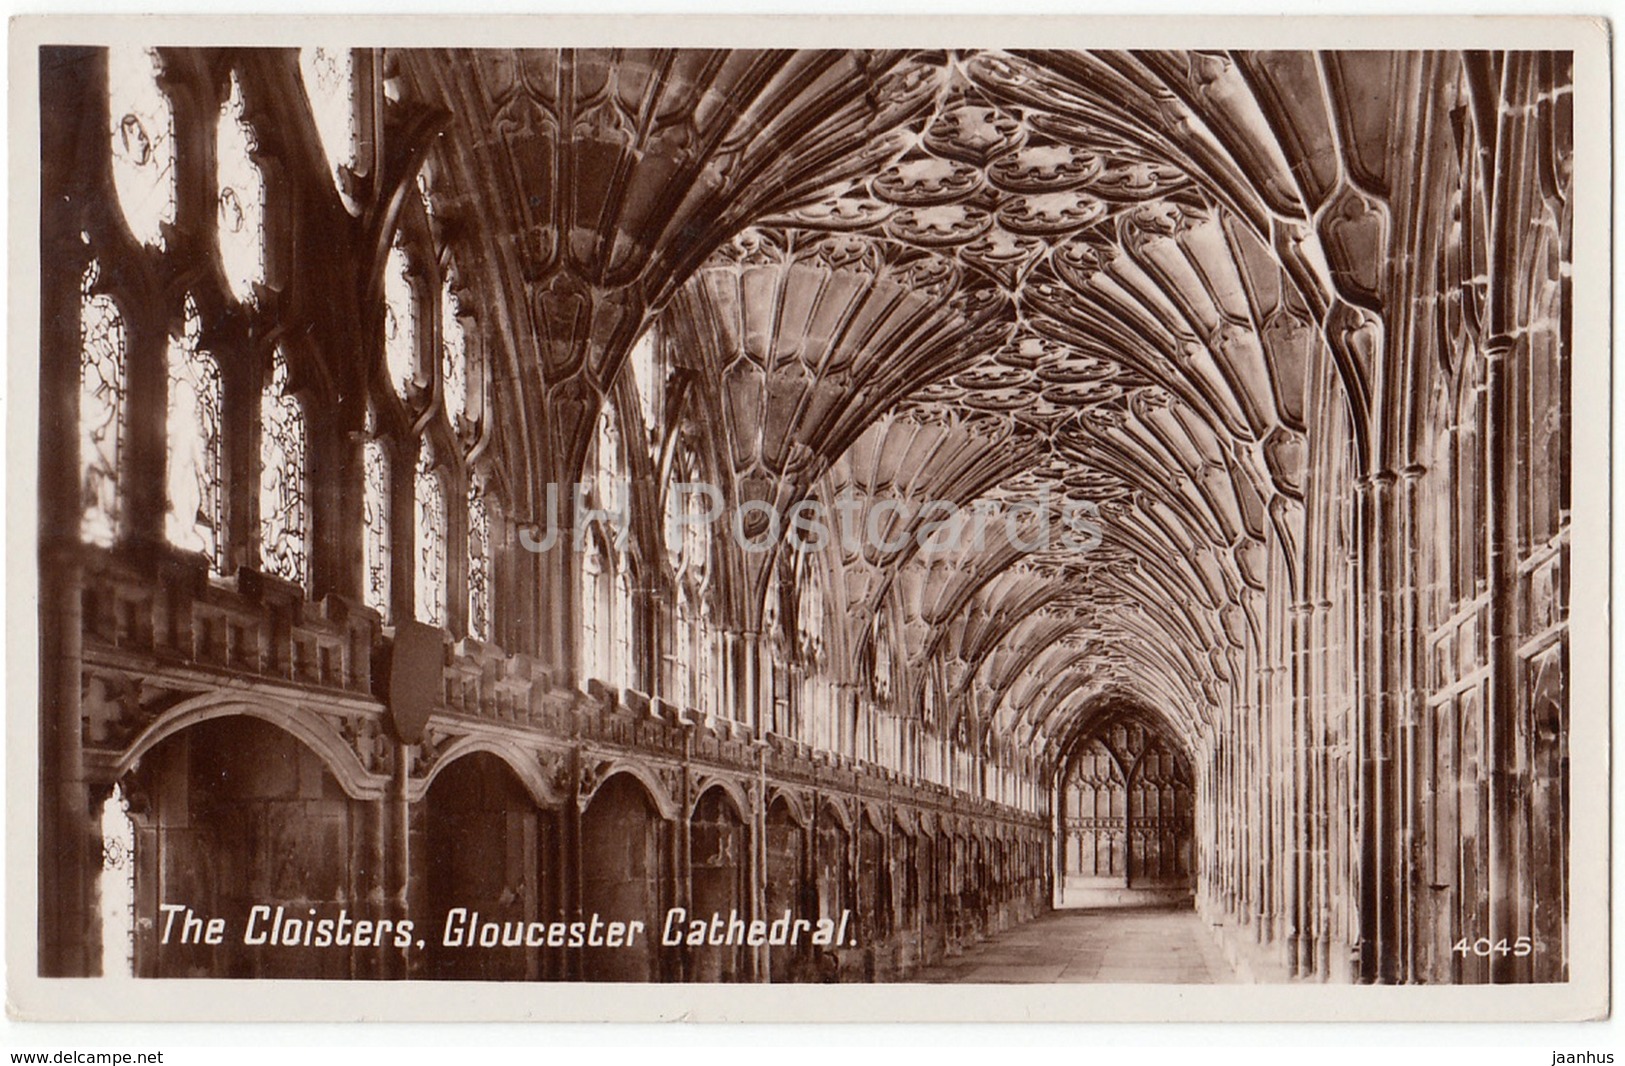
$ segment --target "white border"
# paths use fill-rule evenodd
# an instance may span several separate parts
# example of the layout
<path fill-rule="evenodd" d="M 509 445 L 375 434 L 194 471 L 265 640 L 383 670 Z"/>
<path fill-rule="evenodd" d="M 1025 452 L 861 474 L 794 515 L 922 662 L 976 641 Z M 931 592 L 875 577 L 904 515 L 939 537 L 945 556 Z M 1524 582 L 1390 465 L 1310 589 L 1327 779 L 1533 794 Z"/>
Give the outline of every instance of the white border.
<path fill-rule="evenodd" d="M 7 926 L 8 1010 L 24 1018 L 419 1020 L 969 1020 L 1257 1021 L 1262 1020 L 1569 1020 L 1598 1017 L 1608 1010 L 1609 721 L 1607 557 L 1609 542 L 1609 242 L 1607 117 L 1610 113 L 1607 25 L 1595 19 L 1462 18 L 1350 19 L 1023 17 L 817 16 L 680 18 L 662 14 L 636 17 L 443 17 L 314 19 L 302 17 L 67 17 L 11 22 L 11 311 L 6 482 L 8 684 Z M 919 47 L 1573 48 L 1576 98 L 1573 419 L 1573 497 L 1571 607 L 1571 982 L 1560 986 L 1469 987 L 1255 986 L 727 986 L 314 982 L 49 980 L 34 977 L 38 732 L 36 507 L 38 392 L 38 110 L 36 48 L 43 43 L 107 43 L 136 34 L 151 43 L 473 47 L 481 44 L 844 47 L 890 42 Z"/>

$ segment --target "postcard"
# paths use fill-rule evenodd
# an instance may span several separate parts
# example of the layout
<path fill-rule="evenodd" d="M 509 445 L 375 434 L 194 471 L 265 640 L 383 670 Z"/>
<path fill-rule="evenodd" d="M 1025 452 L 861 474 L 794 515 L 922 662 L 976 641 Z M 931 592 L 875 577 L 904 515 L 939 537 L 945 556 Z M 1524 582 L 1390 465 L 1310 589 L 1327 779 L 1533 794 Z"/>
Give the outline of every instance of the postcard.
<path fill-rule="evenodd" d="M 20 1019 L 1069 1020 L 1586 1019 L 1609 1012 L 1609 60 L 1606 24 L 1585 19 L 620 18 L 194 18 L 19 18 L 11 33 L 11 353 L 8 382 L 9 1004 Z"/>

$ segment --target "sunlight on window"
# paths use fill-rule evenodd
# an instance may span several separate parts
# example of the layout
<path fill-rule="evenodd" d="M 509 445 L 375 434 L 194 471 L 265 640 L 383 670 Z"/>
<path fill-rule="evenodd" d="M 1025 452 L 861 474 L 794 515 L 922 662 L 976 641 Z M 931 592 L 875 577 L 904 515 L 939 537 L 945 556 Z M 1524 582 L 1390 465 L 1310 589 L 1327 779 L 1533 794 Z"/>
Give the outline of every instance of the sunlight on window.
<path fill-rule="evenodd" d="M 385 269 L 385 353 L 390 382 L 404 399 L 417 378 L 417 304 L 407 255 L 397 241 L 390 251 Z"/>
<path fill-rule="evenodd" d="M 303 586 L 306 579 L 306 531 L 305 478 L 306 434 L 304 412 L 298 399 L 286 392 L 288 375 L 284 352 L 279 348 L 274 352 L 272 380 L 261 396 L 261 456 L 260 519 L 262 565 L 267 572 Z"/>
<path fill-rule="evenodd" d="M 468 581 L 469 589 L 468 612 L 468 633 L 475 640 L 487 641 L 491 639 L 490 613 L 491 557 L 491 541 L 490 520 L 484 493 L 475 485 L 470 487 L 468 495 Z"/>
<path fill-rule="evenodd" d="M 159 60 L 155 49 L 115 45 L 108 50 L 108 82 L 113 181 L 120 208 L 135 240 L 157 249 L 164 250 L 163 225 L 172 225 L 176 217 L 176 180 L 173 112 L 169 100 L 158 84 Z"/>
<path fill-rule="evenodd" d="M 445 493 L 440 477 L 434 468 L 432 449 L 426 440 L 422 446 L 415 482 L 417 553 L 416 566 L 416 612 L 418 620 L 430 625 L 444 626 L 446 617 L 447 573 L 446 546 L 447 512 Z"/>
<path fill-rule="evenodd" d="M 200 349 L 201 326 L 198 308 L 192 295 L 186 297 L 183 336 L 169 338 L 168 363 L 167 488 L 166 536 L 174 546 L 206 555 L 216 573 L 222 569 L 221 540 L 224 532 L 221 483 L 221 377 L 213 355 Z"/>
<path fill-rule="evenodd" d="M 92 262 L 81 279 L 81 341 L 79 417 L 82 519 L 81 536 L 86 542 L 110 547 L 118 533 L 120 456 L 123 449 L 126 347 L 124 320 L 112 298 L 94 292 L 99 275 L 99 264 Z"/>
<path fill-rule="evenodd" d="M 354 98 L 354 76 L 352 54 L 348 49 L 308 47 L 300 50 L 301 70 L 317 131 L 333 177 L 336 189 L 348 199 L 340 173 L 343 168 L 353 167 L 356 160 L 357 125 Z"/>
<path fill-rule="evenodd" d="M 258 144 L 245 116 L 242 90 L 235 71 L 230 81 L 230 93 L 220 113 L 217 137 L 218 199 L 218 240 L 222 263 L 231 291 L 238 301 L 247 304 L 255 302 L 254 286 L 265 282 L 264 214 L 265 206 L 265 178 L 252 157 Z"/>
<path fill-rule="evenodd" d="M 609 672 L 614 684 L 624 688 L 632 688 L 635 682 L 633 664 L 633 635 L 634 605 L 630 573 L 623 558 L 613 589 L 614 599 L 612 615 L 613 627 Z"/>
<path fill-rule="evenodd" d="M 580 669 L 584 680 L 589 678 L 603 680 L 607 639 L 606 581 L 607 571 L 597 537 L 588 535 L 580 561 L 581 582 L 580 601 L 581 642 L 580 647 Z"/>
<path fill-rule="evenodd" d="M 442 317 L 442 370 L 444 403 L 447 416 L 453 427 L 457 429 L 466 409 L 468 385 L 467 355 L 465 330 L 461 318 L 461 308 L 448 280 L 442 287 L 441 313 Z"/>
<path fill-rule="evenodd" d="M 663 368 L 658 361 L 655 329 L 651 328 L 645 331 L 632 350 L 629 359 L 645 427 L 653 435 L 658 436 L 663 400 Z"/>
<path fill-rule="evenodd" d="M 101 975 L 110 978 L 133 978 L 135 971 L 134 930 L 135 892 L 135 829 L 130 817 L 128 804 L 121 786 L 116 784 L 101 808 L 100 826 L 102 849 L 102 868 L 98 880 L 101 926 Z"/>

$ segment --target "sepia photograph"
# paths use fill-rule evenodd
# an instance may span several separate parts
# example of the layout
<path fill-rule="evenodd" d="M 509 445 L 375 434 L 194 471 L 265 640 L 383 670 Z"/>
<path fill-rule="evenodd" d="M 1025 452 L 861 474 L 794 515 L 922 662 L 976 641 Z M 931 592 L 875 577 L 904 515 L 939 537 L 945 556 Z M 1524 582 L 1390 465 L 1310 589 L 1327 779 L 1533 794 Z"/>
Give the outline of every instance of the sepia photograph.
<path fill-rule="evenodd" d="M 207 1016 L 330 1017 L 407 1001 L 456 1015 L 451 986 L 574 997 L 485 1000 L 494 1013 L 653 1020 L 690 1001 L 732 1011 L 715 986 L 864 986 L 834 1000 L 805 988 L 747 1002 L 764 1018 L 844 1017 L 887 1002 L 901 1015 L 1074 1017 L 1133 987 L 1150 1017 L 1375 1015 L 1594 1017 L 1608 1013 L 1608 171 L 1584 142 L 1607 143 L 1606 29 L 1580 19 L 1458 23 L 1456 36 L 1367 21 L 1365 38 L 1316 27 L 1110 31 L 1099 48 L 1069 20 L 929 32 L 919 18 L 861 34 L 828 24 L 667 20 L 679 33 L 599 33 L 527 19 L 474 31 L 408 20 L 255 22 L 32 21 L 13 45 L 13 326 L 10 475 L 12 608 L 10 867 L 11 998 L 33 1016 L 113 1017 L 212 1001 Z"/>

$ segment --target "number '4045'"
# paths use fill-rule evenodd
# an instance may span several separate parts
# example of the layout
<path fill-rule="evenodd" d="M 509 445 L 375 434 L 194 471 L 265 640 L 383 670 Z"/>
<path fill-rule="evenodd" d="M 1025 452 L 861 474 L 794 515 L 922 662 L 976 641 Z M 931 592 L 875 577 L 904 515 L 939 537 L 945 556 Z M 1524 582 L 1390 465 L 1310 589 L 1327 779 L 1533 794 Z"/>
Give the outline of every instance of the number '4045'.
<path fill-rule="evenodd" d="M 1503 956 L 1526 957 L 1532 954 L 1534 947 L 1531 937 L 1522 935 L 1510 943 L 1505 937 L 1493 942 L 1489 937 L 1481 937 L 1471 941 L 1465 936 L 1453 945 L 1452 951 L 1465 956 L 1470 954 L 1480 957 L 1488 957 L 1493 954 Z"/>

